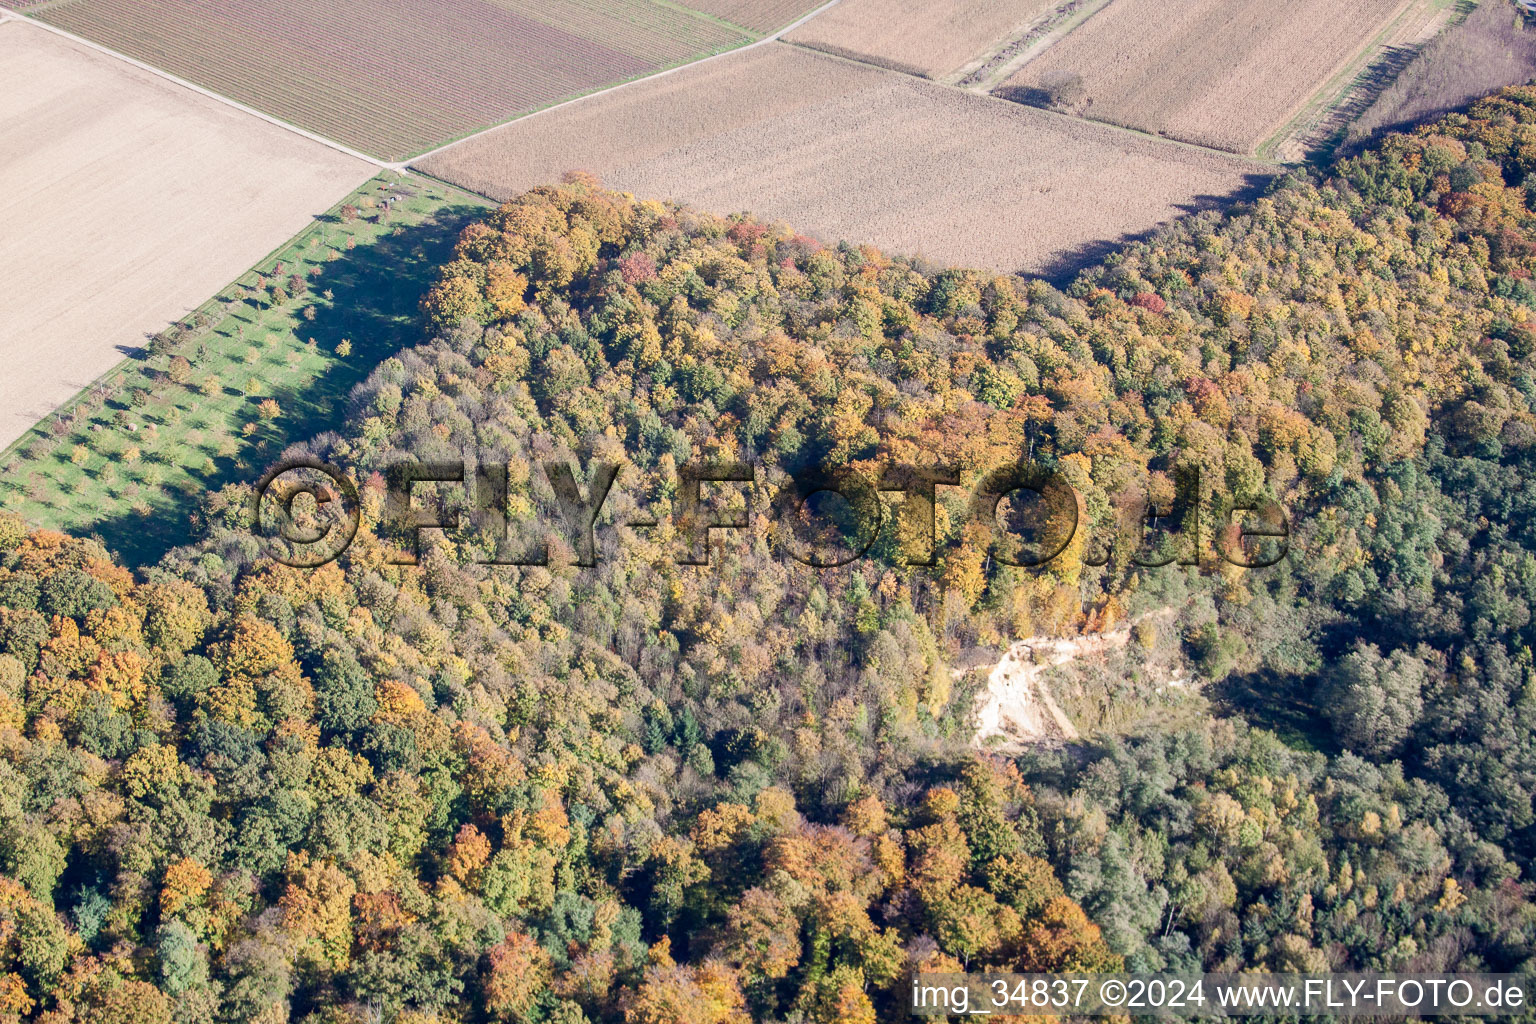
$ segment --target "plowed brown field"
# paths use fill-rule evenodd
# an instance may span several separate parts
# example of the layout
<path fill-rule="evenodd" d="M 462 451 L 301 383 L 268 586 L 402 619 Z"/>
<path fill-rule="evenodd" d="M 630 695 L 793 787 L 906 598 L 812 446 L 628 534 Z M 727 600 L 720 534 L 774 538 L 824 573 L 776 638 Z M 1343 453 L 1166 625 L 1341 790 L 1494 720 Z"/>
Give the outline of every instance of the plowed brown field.
<path fill-rule="evenodd" d="M 1081 99 L 1072 104 L 1074 111 L 1096 119 L 1244 154 L 1274 132 L 1383 28 L 1404 5 L 1405 0 L 1179 0 L 1115 0 L 1004 82 L 999 91 L 1041 89 L 1077 75 L 1081 80 Z"/>
<path fill-rule="evenodd" d="M 0 307 L 0 448 L 123 359 L 125 352 L 196 307 L 371 176 L 374 167 L 35 27 L 13 20 L 0 23 L 0 243 L 0 266 L 6 267 Z"/>
<path fill-rule="evenodd" d="M 506 125 L 424 160 L 422 170 L 502 200 L 575 168 L 593 171 L 608 185 L 646 196 L 674 198 L 720 212 L 748 210 L 833 239 L 850 238 L 947 262 L 1006 270 L 1051 268 L 1069 254 L 1140 232 L 1189 209 L 1254 185 L 1270 168 L 1009 103 L 774 42 Z"/>
<path fill-rule="evenodd" d="M 942 78 L 1002 43 L 1052 7 L 1057 0 L 846 0 L 823 12 L 785 37 L 790 42 L 933 78 Z"/>
<path fill-rule="evenodd" d="M 826 2 L 826 0 L 687 0 L 688 7 L 765 34 L 777 31 Z"/>

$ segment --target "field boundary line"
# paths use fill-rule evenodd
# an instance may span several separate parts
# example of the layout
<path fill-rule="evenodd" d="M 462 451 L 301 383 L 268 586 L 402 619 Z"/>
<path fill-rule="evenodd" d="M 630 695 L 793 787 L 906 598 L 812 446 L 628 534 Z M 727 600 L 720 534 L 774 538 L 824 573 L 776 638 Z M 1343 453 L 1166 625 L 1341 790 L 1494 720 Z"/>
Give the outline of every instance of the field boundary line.
<path fill-rule="evenodd" d="M 515 124 L 521 124 L 533 118 L 579 103 L 599 97 L 641 82 L 651 82 L 683 70 L 700 66 L 710 62 L 745 52 L 754 48 L 779 41 L 781 37 L 838 4 L 842 0 L 830 0 L 800 18 L 770 34 L 738 47 L 666 69 L 653 74 L 633 79 L 551 105 L 449 142 L 439 147 L 417 155 L 399 164 L 385 164 L 392 169 L 405 169 L 417 161 L 425 160 L 491 132 Z"/>
<path fill-rule="evenodd" d="M 309 131 L 241 103 L 235 100 L 68 31 L 18 12 L 11 12 L 7 17 L 70 40 L 75 43 L 125 63 L 251 116 L 361 161 L 377 169 L 404 170 L 405 164 L 390 163 L 348 147 L 341 143 Z"/>
<path fill-rule="evenodd" d="M 1114 0 L 1087 0 L 1081 9 L 1059 17 L 1065 4 L 1060 4 L 1046 12 L 979 59 L 973 59 L 970 63 L 946 78 L 945 83 L 970 91 L 989 94 L 1026 65 L 1111 4 Z M 997 60 L 1020 43 L 1026 44 L 1015 53 L 994 65 Z M 1030 42 L 1030 37 L 1037 32 L 1041 33 Z"/>
<path fill-rule="evenodd" d="M 1342 60 L 1319 86 L 1308 94 L 1279 121 L 1276 129 L 1253 148 L 1256 155 L 1271 152 L 1302 127 L 1309 115 L 1320 111 L 1326 116 L 1326 111 L 1344 100 L 1354 81 L 1370 64 L 1377 52 L 1407 18 L 1420 7 L 1420 0 L 1403 0 L 1390 19 L 1355 51 Z"/>
<path fill-rule="evenodd" d="M 298 126 L 103 45 L 17 11 L 0 8 L 0 24 L 12 20 L 34 26 L 132 66 L 290 132 L 367 163 L 377 170 L 414 171 L 413 164 L 498 129 L 644 81 L 648 81 L 773 42 L 842 1 L 829 0 L 823 4 L 770 34 L 759 36 L 751 30 L 677 4 L 681 9 L 732 28 L 754 38 L 742 45 L 580 95 L 475 131 L 434 148 L 398 161 L 391 161 L 361 152 L 335 140 Z"/>
<path fill-rule="evenodd" d="M 622 80 L 595 87 L 590 91 L 567 95 L 546 105 L 526 110 L 491 124 L 473 127 L 445 141 L 434 141 L 430 149 L 419 153 L 412 153 L 386 166 L 395 170 L 408 170 L 415 161 L 480 135 L 525 119 L 537 113 L 625 85 L 652 78 L 695 64 L 744 49 L 759 40 L 758 34 L 742 29 L 745 41 L 709 53 L 702 57 L 696 56 L 643 72 Z"/>
<path fill-rule="evenodd" d="M 506 203 L 487 195 L 440 177 L 417 167 L 406 168 L 406 173 L 426 180 L 440 186 L 452 189 L 474 199 L 482 200 L 493 209 L 498 209 Z"/>
<path fill-rule="evenodd" d="M 1277 160 L 1238 153 L 1109 122 L 1024 103 L 986 92 L 871 63 L 865 60 L 817 49 L 801 43 L 785 41 L 785 45 L 822 57 L 856 65 L 882 73 L 899 75 L 912 81 L 936 88 L 982 99 L 990 103 L 1037 112 L 1050 117 L 1094 126 L 1129 135 L 1138 139 L 1169 147 L 1176 147 L 1237 163 L 1274 168 L 1283 168 L 1289 165 Z"/>
<path fill-rule="evenodd" d="M 147 356 L 125 355 L 123 359 L 106 370 L 40 418 L 25 432 L 0 451 L 0 464 L 11 458 L 21 457 L 23 444 L 31 442 L 34 434 L 48 441 L 45 431 L 50 422 L 62 419 L 78 407 L 83 398 L 119 373 L 131 373 L 147 365 Z M 314 216 L 298 233 L 277 245 L 206 299 L 169 322 L 163 330 L 183 322 L 201 312 L 213 310 L 224 296 L 232 292 L 242 279 L 269 261 L 314 233 L 325 217 L 337 214 L 358 191 L 381 176 L 375 173 L 323 212 Z M 145 334 L 146 342 L 155 335 Z"/>
<path fill-rule="evenodd" d="M 437 177 L 415 168 L 401 168 L 398 172 L 405 176 L 421 178 L 435 185 L 450 191 L 459 193 L 468 198 L 486 205 L 490 209 L 496 209 L 504 204 L 491 197 L 467 188 L 461 185 Z M 337 209 L 343 204 L 338 204 Z"/>
<path fill-rule="evenodd" d="M 241 279 L 254 272 L 260 273 L 260 268 L 321 230 L 326 218 L 337 216 L 359 191 L 385 176 L 383 172 L 371 176 L 324 211 L 316 216 L 293 236 L 277 245 L 228 282 L 212 295 L 167 324 L 172 327 L 202 312 L 213 313 L 218 308 L 225 317 L 232 315 L 220 302 L 227 295 L 232 296 Z M 48 432 L 48 424 L 66 417 L 77 409 L 84 398 L 119 374 L 131 374 L 144 368 L 147 361 L 143 356 L 127 355 L 45 414 L 13 441 L 0 450 L 0 468 L 13 459 L 25 458 L 22 448 L 36 439 L 59 440 Z M 400 184 L 408 178 L 423 178 L 448 192 L 456 192 L 472 200 L 479 200 L 490 210 L 500 205 L 492 198 L 413 169 L 384 169 L 399 177 L 391 184 Z M 146 335 L 146 341 L 154 335 Z"/>
<path fill-rule="evenodd" d="M 676 0 L 654 0 L 658 6 L 687 14 L 702 22 L 728 28 L 750 38 L 754 42 L 761 37 L 759 32 L 716 15 L 684 5 Z"/>

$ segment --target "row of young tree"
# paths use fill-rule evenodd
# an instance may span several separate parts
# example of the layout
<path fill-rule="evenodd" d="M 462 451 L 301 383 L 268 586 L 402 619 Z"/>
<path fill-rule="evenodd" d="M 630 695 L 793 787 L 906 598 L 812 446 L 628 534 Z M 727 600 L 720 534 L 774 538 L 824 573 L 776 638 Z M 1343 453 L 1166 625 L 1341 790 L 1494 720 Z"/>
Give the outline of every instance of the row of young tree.
<path fill-rule="evenodd" d="M 1525 183 L 1536 148 L 1536 90 L 1513 90 L 1314 177 L 1296 173 L 1250 207 L 1189 219 L 1087 273 L 1069 290 L 818 243 L 784 228 L 616 195 L 583 178 L 528 193 L 469 229 L 422 306 L 431 339 L 386 361 L 352 396 L 346 428 L 291 452 L 343 465 L 362 485 L 359 537 L 334 564 L 308 570 L 281 566 L 250 530 L 251 488 L 213 495 L 197 516 L 203 540 L 134 575 L 96 545 L 0 521 L 0 957 L 0 1012 L 32 1020 L 855 1022 L 904 1014 L 909 975 L 928 968 L 1528 969 L 1533 937 L 1530 605 L 1536 561 L 1524 485 L 1536 428 L 1531 410 L 1536 216 Z M 973 689 L 957 668 L 970 647 L 1090 629 L 1169 607 L 1181 648 L 1211 689 L 1219 715 L 1008 760 L 970 749 Z M 832 570 L 804 565 L 775 497 L 786 473 L 830 467 L 877 479 L 891 465 L 947 467 L 963 485 L 935 490 L 933 567 L 921 566 L 927 508 L 909 489 L 866 557 Z M 968 500 L 976 479 L 1024 457 L 1062 476 L 1080 496 L 1073 543 L 1043 570 L 1005 565 Z M 507 497 L 491 515 L 465 486 L 417 486 L 418 499 L 461 527 L 427 536 L 413 565 L 414 530 L 384 498 L 392 466 L 466 460 L 507 469 Z M 623 464 L 596 524 L 596 566 L 575 565 L 579 536 L 554 528 L 550 465 L 588 466 Z M 1266 571 L 1212 557 L 1234 502 L 1273 502 L 1290 513 L 1292 555 Z M 679 467 L 710 462 L 759 466 L 754 486 L 712 486 L 705 510 L 737 522 L 696 566 Z M 1146 531 L 1147 504 L 1172 508 L 1186 467 L 1206 482 L 1173 531 Z M 489 565 L 507 552 L 545 539 L 548 565 Z M 1143 554 L 1157 546 L 1201 564 L 1148 570 Z"/>

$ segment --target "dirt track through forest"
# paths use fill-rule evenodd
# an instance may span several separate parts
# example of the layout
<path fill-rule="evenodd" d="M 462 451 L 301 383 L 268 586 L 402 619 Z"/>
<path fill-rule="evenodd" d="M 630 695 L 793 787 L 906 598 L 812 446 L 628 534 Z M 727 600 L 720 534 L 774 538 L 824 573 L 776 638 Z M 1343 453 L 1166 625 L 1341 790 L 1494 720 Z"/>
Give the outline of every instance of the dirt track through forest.
<path fill-rule="evenodd" d="M 1077 741 L 1080 733 L 1056 702 L 1044 675 L 1049 669 L 1088 656 L 1099 655 L 1124 645 L 1129 637 L 1128 628 L 1105 634 L 1068 638 L 1032 637 L 1015 642 L 991 670 L 977 709 L 977 729 L 972 745 L 1016 749 L 1026 744 L 1054 740 Z"/>

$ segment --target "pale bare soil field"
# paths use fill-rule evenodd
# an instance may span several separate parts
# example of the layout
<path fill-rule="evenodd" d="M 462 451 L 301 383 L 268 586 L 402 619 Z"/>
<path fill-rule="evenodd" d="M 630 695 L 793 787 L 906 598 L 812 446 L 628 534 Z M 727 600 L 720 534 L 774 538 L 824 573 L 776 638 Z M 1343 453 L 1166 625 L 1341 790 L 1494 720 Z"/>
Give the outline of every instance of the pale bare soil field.
<path fill-rule="evenodd" d="M 421 170 L 500 200 L 577 169 L 593 172 L 607 184 L 641 196 L 672 198 L 718 212 L 750 211 L 835 241 L 844 237 L 947 263 L 1050 273 L 1191 209 L 1223 201 L 1262 182 L 1273 168 L 997 100 L 775 42 L 506 125 L 437 154 L 420 164 Z"/>
<path fill-rule="evenodd" d="M 25 10 L 43 21 L 362 152 L 396 161 L 552 103 L 749 42 L 755 35 L 679 5 L 632 0 L 324 0 L 69 0 Z M 18 6 L 20 0 L 0 0 L 0 6 Z"/>
<path fill-rule="evenodd" d="M 997 91 L 1016 99 L 1057 91 L 1064 107 L 1091 118 L 1239 153 L 1249 153 L 1293 116 L 1313 94 L 1364 49 L 1404 6 L 1406 0 L 1180 0 L 1115 0 L 1055 44 L 1027 63 Z"/>
<path fill-rule="evenodd" d="M 205 300 L 371 176 L 373 167 L 36 27 L 12 20 L 0 24 L 0 256 L 5 272 L 0 307 L 0 448 L 123 359 L 124 354 Z"/>
<path fill-rule="evenodd" d="M 1465 105 L 1497 88 L 1525 83 L 1536 76 L 1536 29 L 1528 28 L 1508 0 L 1483 0 L 1469 15 L 1425 46 L 1350 128 L 1347 145 L 1361 146 L 1377 134 L 1428 120 Z"/>
<path fill-rule="evenodd" d="M 1056 0 L 846 0 L 818 15 L 785 37 L 790 42 L 931 78 L 942 78 L 998 46 L 1052 8 Z"/>

